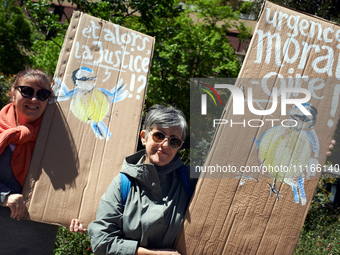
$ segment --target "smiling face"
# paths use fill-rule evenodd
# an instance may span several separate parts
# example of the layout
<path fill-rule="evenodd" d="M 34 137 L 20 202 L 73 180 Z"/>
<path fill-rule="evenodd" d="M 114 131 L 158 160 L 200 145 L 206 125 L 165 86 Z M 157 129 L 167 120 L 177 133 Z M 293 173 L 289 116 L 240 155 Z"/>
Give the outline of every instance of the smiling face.
<path fill-rule="evenodd" d="M 141 138 L 142 142 L 145 146 L 146 150 L 146 156 L 145 163 L 152 163 L 158 166 L 163 166 L 171 162 L 180 148 L 174 149 L 170 147 L 168 137 L 162 143 L 158 144 L 153 141 L 152 137 L 151 132 L 157 131 L 162 131 L 166 136 L 173 137 L 175 136 L 181 139 L 182 134 L 181 129 L 177 127 L 164 128 L 156 127 L 158 128 L 153 128 L 146 134 L 145 130 L 141 131 Z"/>
<path fill-rule="evenodd" d="M 38 78 L 27 76 L 28 77 L 23 77 L 17 82 L 16 86 L 25 86 L 32 87 L 35 91 L 35 92 L 32 98 L 27 98 L 23 97 L 18 89 L 12 88 L 12 94 L 13 100 L 15 107 L 17 124 L 20 125 L 28 124 L 32 123 L 38 119 L 42 115 L 46 108 L 48 100 L 42 101 L 38 100 L 36 94 L 37 90 L 44 89 L 50 90 L 49 84 L 38 79 Z"/>

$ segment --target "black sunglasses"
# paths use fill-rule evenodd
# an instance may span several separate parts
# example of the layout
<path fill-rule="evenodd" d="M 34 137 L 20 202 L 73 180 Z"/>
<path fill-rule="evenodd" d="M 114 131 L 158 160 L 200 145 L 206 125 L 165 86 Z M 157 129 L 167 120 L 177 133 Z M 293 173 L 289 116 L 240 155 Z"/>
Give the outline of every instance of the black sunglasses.
<path fill-rule="evenodd" d="M 18 89 L 21 94 L 24 98 L 32 98 L 34 94 L 35 90 L 31 87 L 25 86 L 16 86 L 15 89 Z M 36 95 L 36 96 L 40 101 L 44 101 L 50 97 L 51 91 L 45 89 L 44 89 L 37 90 Z"/>
<path fill-rule="evenodd" d="M 167 136 L 162 132 L 157 130 L 155 131 L 150 131 L 150 133 L 154 142 L 157 144 L 159 144 L 163 142 L 167 137 L 168 139 L 168 140 L 170 147 L 174 149 L 178 149 L 183 143 L 183 141 L 177 137 L 176 136 L 172 137 Z"/>

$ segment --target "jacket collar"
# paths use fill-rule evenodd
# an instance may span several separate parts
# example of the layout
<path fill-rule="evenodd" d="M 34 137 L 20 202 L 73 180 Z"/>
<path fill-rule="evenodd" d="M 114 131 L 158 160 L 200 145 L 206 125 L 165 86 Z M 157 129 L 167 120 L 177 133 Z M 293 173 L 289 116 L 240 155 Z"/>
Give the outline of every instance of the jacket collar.
<path fill-rule="evenodd" d="M 147 164 L 144 163 L 145 150 L 141 150 L 134 154 L 125 158 L 123 165 L 122 172 L 123 172 L 136 179 L 147 187 L 153 189 L 160 186 L 161 182 L 166 179 L 166 175 L 171 173 L 183 165 L 183 163 L 180 158 L 176 155 L 172 161 L 168 164 L 164 166 L 157 166 L 151 163 Z"/>

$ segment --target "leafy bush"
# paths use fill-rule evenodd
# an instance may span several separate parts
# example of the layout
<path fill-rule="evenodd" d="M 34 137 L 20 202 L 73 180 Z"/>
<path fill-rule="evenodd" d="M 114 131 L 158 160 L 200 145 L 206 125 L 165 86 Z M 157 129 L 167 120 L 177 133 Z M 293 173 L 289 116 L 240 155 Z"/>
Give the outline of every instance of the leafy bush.
<path fill-rule="evenodd" d="M 239 10 L 240 12 L 244 14 L 251 14 L 251 13 L 253 9 L 253 2 L 244 2 L 240 5 Z"/>
<path fill-rule="evenodd" d="M 53 76 L 56 68 L 60 51 L 64 38 L 63 36 L 57 36 L 52 40 L 46 41 L 42 41 L 36 40 L 33 44 L 32 49 L 35 51 L 30 55 L 30 59 L 32 63 L 31 67 L 34 68 L 40 68 L 50 75 Z"/>
<path fill-rule="evenodd" d="M 90 243 L 89 238 L 87 232 L 86 234 L 74 233 L 70 232 L 66 227 L 59 227 L 55 245 L 54 254 L 56 255 L 75 254 L 73 255 L 89 254 L 93 254 Z"/>
<path fill-rule="evenodd" d="M 26 54 L 31 50 L 33 38 L 32 39 L 33 32 L 33 28 L 31 23 L 23 12 L 23 8 L 18 5 L 17 1 L 13 0 L 8 0 L 6 1 L 1 1 L 0 8 L 0 42 L 1 40 L 0 49 L 0 72 L 7 74 L 11 74 L 19 72 L 21 70 L 25 69 L 25 66 L 30 64 L 29 58 Z"/>
<path fill-rule="evenodd" d="M 330 192 L 325 188 L 336 181 L 334 178 L 329 177 L 327 178 L 321 178 L 319 182 L 304 225 L 299 238 L 298 243 L 295 249 L 295 254 L 339 254 L 340 248 L 340 208 L 333 207 L 329 202 Z"/>
<path fill-rule="evenodd" d="M 0 109 L 8 103 L 9 99 L 9 93 L 11 85 L 14 80 L 14 75 L 7 75 L 0 73 Z"/>

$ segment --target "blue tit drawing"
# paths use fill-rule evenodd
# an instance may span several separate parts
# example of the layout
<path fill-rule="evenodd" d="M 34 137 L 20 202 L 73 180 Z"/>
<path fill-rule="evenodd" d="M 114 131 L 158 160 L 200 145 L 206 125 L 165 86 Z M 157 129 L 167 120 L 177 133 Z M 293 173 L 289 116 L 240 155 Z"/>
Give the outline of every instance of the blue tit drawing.
<path fill-rule="evenodd" d="M 291 186 L 294 195 L 294 199 L 297 204 L 300 200 L 302 205 L 306 205 L 306 197 L 304 185 L 304 179 L 315 175 L 315 171 L 311 171 L 311 165 L 318 165 L 319 149 L 319 143 L 317 135 L 313 128 L 316 122 L 317 109 L 308 103 L 302 104 L 312 115 L 305 115 L 294 105 L 288 114 L 295 120 L 295 125 L 290 127 L 278 126 L 269 129 L 262 134 L 259 139 L 255 141 L 258 151 L 258 156 L 260 161 L 274 178 L 273 183 L 268 183 L 271 194 L 275 194 L 278 201 L 279 195 L 283 196 L 276 188 L 276 182 L 280 181 Z"/>
<path fill-rule="evenodd" d="M 96 77 L 91 69 L 87 67 L 81 67 L 72 72 L 72 77 L 75 87 L 74 89 L 70 90 L 64 82 L 58 78 L 54 79 L 56 83 L 53 89 L 55 95 L 58 96 L 58 101 L 63 101 L 71 99 L 70 108 L 71 111 L 77 119 L 91 125 L 96 137 L 108 140 L 112 135 L 103 120 L 107 115 L 111 103 L 122 101 L 127 97 L 128 93 L 125 89 L 126 85 L 123 84 L 122 78 L 113 89 L 109 90 L 102 88 L 96 88 Z"/>

